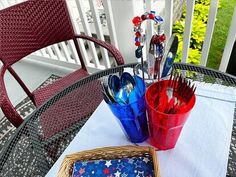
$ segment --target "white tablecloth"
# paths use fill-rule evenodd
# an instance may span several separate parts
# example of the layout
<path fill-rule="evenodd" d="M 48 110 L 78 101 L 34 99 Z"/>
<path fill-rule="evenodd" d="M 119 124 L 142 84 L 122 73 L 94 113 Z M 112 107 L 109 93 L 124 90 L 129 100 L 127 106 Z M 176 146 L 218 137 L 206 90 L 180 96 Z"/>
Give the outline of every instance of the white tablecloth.
<path fill-rule="evenodd" d="M 183 129 L 175 148 L 171 150 L 157 152 L 161 170 L 161 177 L 225 177 L 229 152 L 234 112 L 236 96 L 234 89 L 225 88 L 221 86 L 205 84 L 203 85 L 199 84 L 196 92 L 197 96 L 196 103 Z M 48 177 L 52 177 L 56 176 L 65 155 L 80 151 L 107 146 L 115 146 L 128 145 L 132 144 L 126 138 L 111 112 L 104 101 L 103 101 L 94 113 L 67 148 L 50 170 L 46 176 Z"/>

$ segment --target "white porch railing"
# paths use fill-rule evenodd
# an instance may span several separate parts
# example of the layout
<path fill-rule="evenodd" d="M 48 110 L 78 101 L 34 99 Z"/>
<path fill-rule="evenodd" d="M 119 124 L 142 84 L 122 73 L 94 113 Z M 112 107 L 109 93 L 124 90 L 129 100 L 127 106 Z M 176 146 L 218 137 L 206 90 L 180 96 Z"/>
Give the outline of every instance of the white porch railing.
<path fill-rule="evenodd" d="M 227 40 L 223 54 L 221 62 L 219 69 L 221 71 L 226 71 L 230 56 L 230 54 L 231 54 L 234 43 L 236 40 L 236 7 L 235 5 L 234 13 L 232 19 L 231 25 L 228 35 Z"/>
<path fill-rule="evenodd" d="M 155 10 L 159 14 L 164 15 L 165 23 L 164 30 L 168 40 L 172 33 L 173 5 L 173 0 L 166 0 L 146 1 L 145 5 L 143 0 L 67 0 L 67 3 L 75 31 L 77 34 L 84 33 L 90 36 L 95 34 L 99 39 L 103 40 L 107 39 L 120 50 L 124 57 L 126 63 L 128 63 L 136 61 L 134 55 L 135 48 L 134 43 L 134 36 L 132 21 L 133 16 L 141 15 L 145 11 Z M 68 42 L 63 42 L 57 45 L 53 45 L 29 55 L 31 59 L 44 60 L 44 61 L 68 67 L 76 68 L 80 63 L 76 53 L 75 47 L 71 40 Z M 113 66 L 107 51 L 98 49 L 93 43 L 88 42 L 88 48 L 85 43 L 80 40 L 79 43 L 87 67 L 93 69 L 104 69 Z M 202 55 L 199 63 L 204 66 L 206 65 L 216 17 L 219 0 L 211 0 L 205 38 L 203 46 Z M 195 0 L 186 1 L 187 8 L 184 35 L 184 39 L 182 55 L 182 62 L 186 63 L 188 58 L 188 54 L 190 42 L 193 14 L 195 4 Z M 226 70 L 230 55 L 234 42 L 236 39 L 236 7 L 235 9 L 225 48 L 219 70 L 224 71 Z M 25 0 L 0 0 L 0 9 L 10 6 Z M 151 21 L 146 24 L 147 40 L 148 42 L 154 32 L 153 26 Z M 99 59 L 98 55 L 102 55 Z"/>

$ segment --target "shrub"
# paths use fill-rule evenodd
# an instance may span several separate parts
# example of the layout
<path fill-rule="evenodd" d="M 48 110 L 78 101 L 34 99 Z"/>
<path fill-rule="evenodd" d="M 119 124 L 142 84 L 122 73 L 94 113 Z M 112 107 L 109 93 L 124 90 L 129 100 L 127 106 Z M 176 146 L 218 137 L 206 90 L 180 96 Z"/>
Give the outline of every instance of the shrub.
<path fill-rule="evenodd" d="M 200 63 L 200 59 L 202 47 L 205 36 L 207 21 L 208 17 L 208 13 L 210 5 L 210 0 L 196 0 L 195 5 L 193 22 L 192 23 L 192 29 L 190 42 L 190 46 L 188 59 L 188 63 L 194 64 L 198 64 Z M 186 11 L 186 5 L 183 10 L 182 18 L 178 21 L 176 23 L 173 27 L 173 34 L 177 35 L 179 39 L 179 45 L 175 61 L 180 63 L 182 56 L 183 36 L 184 30 Z"/>

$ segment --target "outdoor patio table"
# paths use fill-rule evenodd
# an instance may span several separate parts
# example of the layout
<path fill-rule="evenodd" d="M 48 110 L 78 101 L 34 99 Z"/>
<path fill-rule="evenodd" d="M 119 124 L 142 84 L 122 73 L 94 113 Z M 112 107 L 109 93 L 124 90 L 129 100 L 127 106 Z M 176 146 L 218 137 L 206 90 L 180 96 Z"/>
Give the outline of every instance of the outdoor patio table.
<path fill-rule="evenodd" d="M 42 106 L 34 111 L 33 114 L 26 118 L 22 125 L 18 128 L 13 136 L 5 146 L 0 155 L 0 176 L 45 176 L 53 165 L 68 146 L 73 139 L 103 100 L 99 85 L 96 95 L 98 101 L 94 102 L 88 99 L 83 99 L 84 106 L 88 106 L 92 104 L 92 108 L 91 112 L 86 112 L 86 114 L 83 118 L 71 125 L 65 125 L 62 129 L 58 128 L 58 124 L 62 124 L 64 119 L 68 117 L 76 117 L 76 113 L 81 109 L 75 105 L 80 101 L 77 96 L 78 92 L 77 91 L 82 87 L 92 87 L 95 85 L 89 83 L 96 82 L 99 84 L 107 75 L 115 73 L 122 73 L 125 68 L 133 68 L 137 63 L 132 63 L 98 72 L 80 80 L 56 95 L 49 100 Z M 190 64 L 175 63 L 173 68 L 189 76 L 195 81 L 208 84 L 213 83 L 227 87 L 236 87 L 236 78 L 230 75 L 204 67 L 189 65 Z M 231 140 L 229 151 L 228 165 L 227 170 L 227 176 L 236 176 L 236 111 L 234 115 Z M 45 129 L 42 125 L 42 119 L 48 118 L 48 124 Z M 90 92 L 86 92 L 82 97 L 86 98 L 86 94 L 94 94 Z M 59 112 L 64 109 L 69 109 L 62 114 Z M 62 121 L 58 121 L 52 117 L 59 117 Z M 214 117 L 212 117 L 212 121 L 214 121 Z M 101 95 L 97 95 L 98 92 Z"/>

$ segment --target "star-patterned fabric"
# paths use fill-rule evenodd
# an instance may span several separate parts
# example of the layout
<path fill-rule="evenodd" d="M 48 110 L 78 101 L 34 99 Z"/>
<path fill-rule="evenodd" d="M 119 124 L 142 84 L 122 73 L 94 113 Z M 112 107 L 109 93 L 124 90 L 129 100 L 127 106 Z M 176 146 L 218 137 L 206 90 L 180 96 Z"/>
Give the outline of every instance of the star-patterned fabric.
<path fill-rule="evenodd" d="M 74 163 L 73 172 L 72 177 L 154 177 L 154 169 L 152 159 L 150 155 L 146 155 L 142 157 L 137 157 L 118 159 L 108 160 L 104 160 L 82 161 L 78 161 Z"/>

